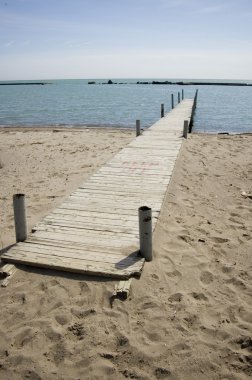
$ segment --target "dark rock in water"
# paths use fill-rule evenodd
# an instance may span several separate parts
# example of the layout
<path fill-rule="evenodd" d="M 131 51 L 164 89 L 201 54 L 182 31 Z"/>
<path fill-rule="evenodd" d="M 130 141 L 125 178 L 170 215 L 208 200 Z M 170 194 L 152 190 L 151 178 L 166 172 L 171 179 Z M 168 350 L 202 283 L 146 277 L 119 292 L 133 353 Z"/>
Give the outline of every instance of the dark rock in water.
<path fill-rule="evenodd" d="M 112 80 L 108 80 L 108 84 L 113 84 Z"/>
<path fill-rule="evenodd" d="M 89 81 L 88 84 L 96 84 L 96 82 L 94 81 Z"/>
<path fill-rule="evenodd" d="M 163 84 L 167 85 L 168 84 L 172 84 L 172 82 L 166 81 L 161 82 L 163 81 L 159 82 L 161 81 L 152 81 L 152 84 L 159 84 L 163 85 Z"/>

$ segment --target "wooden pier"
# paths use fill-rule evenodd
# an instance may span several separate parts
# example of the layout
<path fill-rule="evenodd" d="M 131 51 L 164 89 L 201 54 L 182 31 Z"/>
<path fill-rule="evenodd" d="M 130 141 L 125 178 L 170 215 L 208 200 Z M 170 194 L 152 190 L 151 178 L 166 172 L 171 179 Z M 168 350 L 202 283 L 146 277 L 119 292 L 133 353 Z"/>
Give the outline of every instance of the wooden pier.
<path fill-rule="evenodd" d="M 126 279 L 132 276 L 140 276 L 145 260 L 139 253 L 138 214 L 138 207 L 147 206 L 151 208 L 153 217 L 152 226 L 154 231 L 157 222 L 164 198 L 183 139 L 183 129 L 185 119 L 190 123 L 194 102 L 190 99 L 185 99 L 170 112 L 136 138 L 96 172 L 93 176 L 66 199 L 60 206 L 55 209 L 36 226 L 25 242 L 18 243 L 1 257 L 2 261 L 80 273 Z"/>

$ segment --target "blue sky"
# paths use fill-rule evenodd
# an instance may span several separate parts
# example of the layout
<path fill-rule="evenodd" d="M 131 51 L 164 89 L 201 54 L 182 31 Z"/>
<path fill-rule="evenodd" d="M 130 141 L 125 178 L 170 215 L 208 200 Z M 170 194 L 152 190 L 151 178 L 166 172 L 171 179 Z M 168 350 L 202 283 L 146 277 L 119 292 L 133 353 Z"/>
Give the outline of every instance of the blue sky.
<path fill-rule="evenodd" d="M 176 78 L 243 79 L 252 79 L 252 0 L 44 0 L 0 0 L 0 80 L 23 79 L 91 78 Z"/>

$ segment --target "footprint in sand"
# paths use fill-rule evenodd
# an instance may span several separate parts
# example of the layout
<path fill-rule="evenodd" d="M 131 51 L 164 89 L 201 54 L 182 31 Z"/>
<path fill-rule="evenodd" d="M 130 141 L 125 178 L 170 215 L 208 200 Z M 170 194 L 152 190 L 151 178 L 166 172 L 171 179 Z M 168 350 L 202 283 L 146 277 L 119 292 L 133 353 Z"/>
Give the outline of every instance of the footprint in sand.
<path fill-rule="evenodd" d="M 167 299 L 171 302 L 181 302 L 182 298 L 183 298 L 183 294 L 179 293 L 176 293 L 172 295 Z"/>
<path fill-rule="evenodd" d="M 193 314 L 188 314 L 188 316 L 184 317 L 183 320 L 187 328 L 198 327 L 200 325 L 198 316 Z"/>
<path fill-rule="evenodd" d="M 212 273 L 207 271 L 206 271 L 202 272 L 202 273 L 200 277 L 201 282 L 204 284 L 206 284 L 206 285 L 211 283 L 212 281 L 213 283 L 213 278 L 214 278 Z"/>
<path fill-rule="evenodd" d="M 89 285 L 86 282 L 82 281 L 84 282 L 79 282 L 80 290 L 80 295 L 85 294 L 90 294 L 91 292 Z"/>
<path fill-rule="evenodd" d="M 243 290 L 247 289 L 247 288 L 244 282 L 238 278 L 234 277 L 226 281 L 227 284 L 231 284 Z"/>
<path fill-rule="evenodd" d="M 65 310 L 63 315 L 62 313 L 55 315 L 55 319 L 59 325 L 63 326 L 69 323 L 70 323 L 71 319 L 71 315 L 67 313 L 66 312 Z"/>
<path fill-rule="evenodd" d="M 23 347 L 29 343 L 33 340 L 36 334 L 33 328 L 28 327 L 23 329 L 15 336 L 14 343 L 14 347 L 18 349 Z"/>
<path fill-rule="evenodd" d="M 222 269 L 221 267 L 222 272 L 227 274 L 232 272 L 233 270 L 233 268 L 232 267 L 223 265 Z"/>
<path fill-rule="evenodd" d="M 159 276 L 154 273 L 152 273 L 151 276 L 152 280 L 157 281 L 159 280 Z"/>
<path fill-rule="evenodd" d="M 190 294 L 193 298 L 199 301 L 208 301 L 208 298 L 202 293 L 201 293 L 194 292 Z"/>
<path fill-rule="evenodd" d="M 82 323 L 77 322 L 72 325 L 68 327 L 68 331 L 75 337 L 79 340 L 83 340 L 86 334 L 86 331 Z"/>
<path fill-rule="evenodd" d="M 182 275 L 179 271 L 175 270 L 171 272 L 167 272 L 166 275 L 171 278 L 177 277 L 181 278 L 182 276 Z"/>
<path fill-rule="evenodd" d="M 226 238 L 216 237 L 210 237 L 210 238 L 214 243 L 218 243 L 222 244 L 227 242 L 230 240 Z"/>
<path fill-rule="evenodd" d="M 72 308 L 71 311 L 72 315 L 78 318 L 79 319 L 83 319 L 89 316 L 95 315 L 96 314 L 96 310 L 94 309 L 88 309 L 84 310 L 83 308 Z"/>
<path fill-rule="evenodd" d="M 40 380 L 42 380 L 42 379 L 37 373 L 32 370 L 25 370 L 21 372 L 22 379 Z"/>
<path fill-rule="evenodd" d="M 45 336 L 52 342 L 54 343 L 60 341 L 61 341 L 62 337 L 61 333 L 54 328 L 52 327 L 48 327 L 45 332 Z"/>

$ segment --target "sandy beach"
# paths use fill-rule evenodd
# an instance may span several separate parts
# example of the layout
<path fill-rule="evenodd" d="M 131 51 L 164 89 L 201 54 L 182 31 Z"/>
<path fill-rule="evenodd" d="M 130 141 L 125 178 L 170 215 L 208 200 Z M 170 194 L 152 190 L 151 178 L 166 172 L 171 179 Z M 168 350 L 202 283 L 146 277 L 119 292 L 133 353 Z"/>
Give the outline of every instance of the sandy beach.
<path fill-rule="evenodd" d="M 154 235 L 154 261 L 145 264 L 140 280 L 133 279 L 130 297 L 125 301 L 116 299 L 111 306 L 110 298 L 117 282 L 106 279 L 20 266 L 6 288 L 0 287 L 0 379 L 50 379 L 113 379 L 242 380 L 250 378 L 252 374 L 252 199 L 243 195 L 252 193 L 252 135 L 222 135 L 192 134 L 183 144 Z M 12 195 L 21 192 L 26 194 L 28 225 L 30 229 L 111 157 L 134 138 L 136 132 L 128 130 L 88 128 L 81 130 L 49 128 L 42 129 L 18 128 L 0 128 L 0 207 L 1 213 L 0 248 L 4 249 L 15 242 L 12 208 Z"/>

